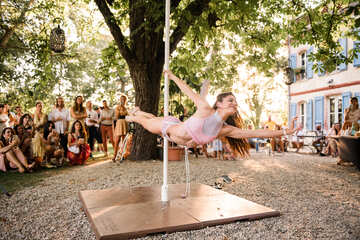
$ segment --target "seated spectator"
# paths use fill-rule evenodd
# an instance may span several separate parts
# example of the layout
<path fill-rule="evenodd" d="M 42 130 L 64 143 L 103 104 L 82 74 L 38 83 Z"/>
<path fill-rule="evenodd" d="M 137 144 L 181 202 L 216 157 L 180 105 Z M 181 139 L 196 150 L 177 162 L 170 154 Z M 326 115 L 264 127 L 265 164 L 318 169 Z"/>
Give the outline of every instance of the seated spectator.
<path fill-rule="evenodd" d="M 68 135 L 68 149 L 67 156 L 71 164 L 74 165 L 80 164 L 80 165 L 84 164 L 86 160 L 90 157 L 90 151 L 91 153 L 90 147 L 85 141 L 85 136 L 86 136 L 84 127 L 83 126 L 79 120 L 77 120 L 72 124 L 71 131 Z"/>
<path fill-rule="evenodd" d="M 17 168 L 20 173 L 26 172 L 25 171 L 25 169 L 32 172 L 32 168 L 35 166 L 35 162 L 31 163 L 33 164 L 28 164 L 26 157 L 23 154 L 18 146 L 19 142 L 19 140 L 15 133 L 13 129 L 9 127 L 7 127 L 3 129 L 0 139 L 0 170 L 5 171 L 6 171 L 8 167 L 13 168 Z"/>
<path fill-rule="evenodd" d="M 312 145 L 317 151 L 317 153 L 320 153 L 322 151 L 323 147 L 324 144 L 325 146 L 324 137 L 325 139 L 324 134 L 324 133 L 322 129 L 321 130 L 321 125 L 317 125 L 316 128 L 315 132 L 316 136 L 315 140 L 313 141 Z"/>
<path fill-rule="evenodd" d="M 23 126 L 25 131 L 27 131 L 32 137 L 33 135 L 33 120 L 31 116 L 32 115 L 25 113 L 27 114 L 22 115 L 21 119 L 20 117 L 19 125 L 22 125 Z"/>
<path fill-rule="evenodd" d="M 357 97 L 352 97 L 350 101 L 350 105 L 349 108 L 345 109 L 344 113 L 345 113 L 344 117 L 345 121 L 343 125 L 343 129 L 351 128 L 353 123 L 357 124 L 357 120 L 358 122 L 360 119 L 360 112 L 359 105 Z"/>
<path fill-rule="evenodd" d="M 302 148 L 304 145 L 304 132 L 302 123 L 299 123 L 299 127 L 294 134 L 292 138 L 292 146 L 297 149 L 296 152 L 299 152 L 300 148 Z"/>
<path fill-rule="evenodd" d="M 26 132 L 23 125 L 16 125 L 14 128 L 15 132 L 19 139 L 19 143 L 18 145 L 20 149 L 29 162 L 32 162 L 33 160 L 32 147 L 32 138 L 31 134 L 27 131 Z"/>
<path fill-rule="evenodd" d="M 271 138 L 271 139 L 270 143 L 271 141 L 272 150 L 274 153 L 277 149 L 278 152 L 284 152 L 284 143 L 282 139 L 282 136 L 278 136 L 280 137 L 275 137 Z M 281 126 L 280 125 L 276 125 L 275 128 L 275 130 L 281 130 Z"/>
<path fill-rule="evenodd" d="M 326 138 L 328 143 L 327 146 L 321 155 L 330 155 L 333 157 L 337 157 L 338 155 L 338 151 L 337 142 L 335 138 L 331 138 L 340 136 L 340 132 L 341 128 L 340 123 L 335 123 L 332 127 Z"/>
<path fill-rule="evenodd" d="M 50 121 L 48 121 L 45 126 L 44 129 L 43 140 L 45 147 L 45 157 L 47 162 L 54 165 L 58 166 L 58 167 L 63 165 L 64 163 L 64 150 L 61 145 L 60 142 L 60 137 L 59 133 L 55 130 L 55 126 L 54 122 Z"/>

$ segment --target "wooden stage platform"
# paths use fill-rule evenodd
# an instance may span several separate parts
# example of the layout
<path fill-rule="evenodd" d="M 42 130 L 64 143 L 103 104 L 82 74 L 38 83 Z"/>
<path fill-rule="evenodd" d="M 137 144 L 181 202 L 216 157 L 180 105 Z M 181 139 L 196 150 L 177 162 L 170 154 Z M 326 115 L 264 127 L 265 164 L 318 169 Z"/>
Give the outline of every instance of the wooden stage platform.
<path fill-rule="evenodd" d="M 101 190 L 86 190 L 79 193 L 84 209 L 91 223 L 93 229 L 96 234 L 97 239 L 125 239 L 145 236 L 148 234 L 180 231 L 203 228 L 209 226 L 223 224 L 233 222 L 239 220 L 251 220 L 269 217 L 280 216 L 279 212 L 266 207 L 203 184 L 192 184 L 191 189 L 190 196 L 185 199 L 181 197 L 185 190 L 185 184 L 174 184 L 169 186 L 169 202 L 165 206 L 161 200 L 161 186 L 138 187 L 132 188 L 113 188 Z"/>

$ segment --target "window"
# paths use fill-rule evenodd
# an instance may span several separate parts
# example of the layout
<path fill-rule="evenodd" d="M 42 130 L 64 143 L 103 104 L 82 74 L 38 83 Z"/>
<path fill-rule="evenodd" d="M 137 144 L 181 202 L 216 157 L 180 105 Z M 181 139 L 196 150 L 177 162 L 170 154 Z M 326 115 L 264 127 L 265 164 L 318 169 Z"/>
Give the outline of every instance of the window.
<path fill-rule="evenodd" d="M 299 109 L 300 121 L 304 127 L 305 121 L 305 103 L 301 103 L 299 107 L 300 107 Z"/>
<path fill-rule="evenodd" d="M 336 123 L 340 123 L 342 126 L 342 97 L 340 96 L 333 96 L 329 98 L 329 128 L 330 128 Z"/>
<path fill-rule="evenodd" d="M 306 73 L 305 74 L 306 65 L 306 51 L 305 51 L 301 53 L 300 52 L 301 61 L 301 65 L 299 71 L 299 80 L 301 80 L 305 79 L 306 75 L 305 77 Z"/>

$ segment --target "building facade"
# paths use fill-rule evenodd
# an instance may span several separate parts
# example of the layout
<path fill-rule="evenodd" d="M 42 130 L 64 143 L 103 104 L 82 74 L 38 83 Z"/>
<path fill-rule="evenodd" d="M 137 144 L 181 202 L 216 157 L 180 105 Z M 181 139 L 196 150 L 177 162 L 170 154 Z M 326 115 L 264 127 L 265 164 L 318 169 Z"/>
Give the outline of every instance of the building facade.
<path fill-rule="evenodd" d="M 307 57 L 315 49 L 311 46 L 304 45 L 295 48 L 289 45 L 289 64 L 295 74 L 292 75 L 293 81 L 289 88 L 290 102 L 289 113 L 290 119 L 297 115 L 307 131 L 313 131 L 317 125 L 321 125 L 323 129 L 327 130 L 331 128 L 334 123 L 343 123 L 344 114 L 344 110 L 349 106 L 351 97 L 356 96 L 360 99 L 360 56 L 354 59 L 354 63 L 348 64 L 344 63 L 338 66 L 336 70 L 330 73 L 324 71 L 316 72 L 312 69 L 313 64 Z M 343 48 L 342 54 L 347 55 L 349 50 L 360 45 L 360 41 L 353 41 L 347 38 L 339 39 L 340 44 Z"/>

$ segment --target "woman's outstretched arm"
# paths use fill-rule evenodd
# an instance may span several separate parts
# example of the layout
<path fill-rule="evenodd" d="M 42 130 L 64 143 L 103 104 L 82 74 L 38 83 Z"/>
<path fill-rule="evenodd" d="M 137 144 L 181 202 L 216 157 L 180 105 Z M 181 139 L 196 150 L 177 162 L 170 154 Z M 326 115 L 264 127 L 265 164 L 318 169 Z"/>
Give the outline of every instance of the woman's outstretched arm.
<path fill-rule="evenodd" d="M 201 97 L 198 93 L 194 92 L 184 81 L 180 79 L 176 76 L 169 70 L 164 70 L 164 73 L 167 73 L 169 78 L 170 79 L 174 81 L 183 93 L 187 95 L 194 103 L 198 108 L 207 107 L 211 108 L 211 107 L 205 99 Z"/>
<path fill-rule="evenodd" d="M 296 131 L 299 129 L 294 129 L 294 122 L 297 118 L 296 116 L 292 121 L 290 129 L 276 130 L 268 130 L 262 129 L 252 130 L 248 130 L 242 129 L 229 125 L 224 126 L 220 131 L 219 136 L 221 137 L 242 138 L 266 138 L 277 137 L 285 135 L 291 135 Z"/>

